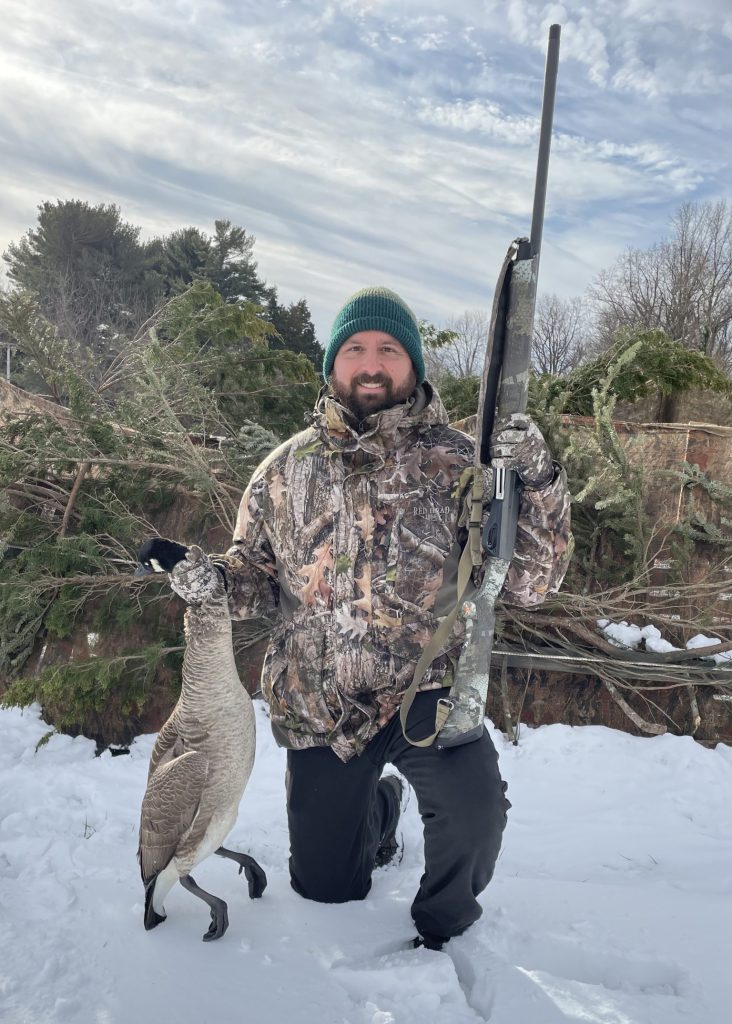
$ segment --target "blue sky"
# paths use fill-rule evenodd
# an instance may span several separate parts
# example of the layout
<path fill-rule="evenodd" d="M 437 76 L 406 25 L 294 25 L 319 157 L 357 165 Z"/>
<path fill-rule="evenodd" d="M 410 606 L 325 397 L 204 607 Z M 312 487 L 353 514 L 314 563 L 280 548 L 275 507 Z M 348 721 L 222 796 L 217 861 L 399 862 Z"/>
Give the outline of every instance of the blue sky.
<path fill-rule="evenodd" d="M 467 309 L 489 308 L 501 259 L 512 237 L 529 232 L 546 37 L 551 22 L 563 28 L 540 290 L 575 296 L 628 246 L 645 247 L 665 236 L 670 216 L 682 202 L 732 198 L 732 9 L 730 0 L 609 0 L 547 4 L 530 0 L 408 0 L 259 0 L 129 0 L 125 5 L 84 0 L 3 0 L 0 46 L 0 250 L 33 225 L 39 203 L 63 197 L 114 203 L 148 237 L 191 224 L 212 231 L 214 218 L 227 218 L 255 235 L 260 274 L 288 301 L 307 298 L 322 340 L 344 297 L 367 284 L 384 284 L 399 291 L 419 315 L 441 324 Z"/>

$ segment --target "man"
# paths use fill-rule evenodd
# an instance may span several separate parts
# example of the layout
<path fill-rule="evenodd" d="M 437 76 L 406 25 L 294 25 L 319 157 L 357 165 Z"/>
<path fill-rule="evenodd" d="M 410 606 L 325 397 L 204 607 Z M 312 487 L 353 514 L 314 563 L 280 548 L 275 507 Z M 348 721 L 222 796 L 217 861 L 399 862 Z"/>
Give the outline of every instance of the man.
<path fill-rule="evenodd" d="M 415 790 L 424 826 L 425 872 L 411 909 L 418 933 L 415 944 L 437 949 L 481 916 L 477 897 L 491 879 L 509 807 L 490 736 L 446 750 L 410 745 L 402 732 L 398 711 L 421 651 L 455 603 L 457 567 L 466 538 L 474 440 L 450 426 L 436 390 L 426 381 L 420 335 L 415 317 L 400 297 L 386 288 L 366 288 L 350 298 L 337 315 L 324 358 L 324 386 L 310 426 L 281 445 L 258 466 L 242 499 L 232 548 L 214 564 L 224 573 L 233 617 L 269 614 L 276 622 L 263 666 L 262 683 L 276 739 L 287 748 L 287 800 L 291 885 L 301 896 L 328 903 L 366 897 L 375 865 L 387 863 L 395 854 L 402 785 L 397 775 L 381 777 L 385 763 L 394 764 Z M 493 436 L 494 462 L 516 470 L 524 486 L 515 555 L 502 598 L 528 607 L 559 589 L 570 555 L 569 500 L 564 473 L 553 461 L 543 438 L 528 417 L 518 417 Z M 409 714 L 407 734 L 415 740 L 431 734 L 437 700 L 451 683 L 464 632 L 460 622 L 424 678 Z M 199 580 L 173 569 L 172 586 L 187 600 L 204 600 L 214 571 L 213 562 Z"/>

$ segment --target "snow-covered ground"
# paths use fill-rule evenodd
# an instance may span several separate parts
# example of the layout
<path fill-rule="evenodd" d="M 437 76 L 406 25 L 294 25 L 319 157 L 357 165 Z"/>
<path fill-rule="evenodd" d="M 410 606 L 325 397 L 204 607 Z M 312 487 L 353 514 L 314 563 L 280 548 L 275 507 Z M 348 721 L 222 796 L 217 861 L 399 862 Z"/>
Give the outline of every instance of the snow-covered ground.
<path fill-rule="evenodd" d="M 442 953 L 404 948 L 413 931 L 408 910 L 421 873 L 420 824 L 413 796 L 403 818 L 404 855 L 400 864 L 378 871 L 366 902 L 327 907 L 300 899 L 288 886 L 283 753 L 272 742 L 263 705 L 258 704 L 258 760 L 228 845 L 254 854 L 268 874 L 269 886 L 262 900 L 249 901 L 244 878 L 229 861 L 211 857 L 194 872 L 199 883 L 229 902 L 230 929 L 220 941 L 203 944 L 209 911 L 178 885 L 165 900 L 169 919 L 149 934 L 142 927 L 142 889 L 136 862 L 137 823 L 153 736 L 138 739 L 129 756 L 95 758 L 91 741 L 56 735 L 36 753 L 33 748 L 47 730 L 37 711 L 0 710 L 0 1019 L 6 1024 L 81 1022 L 85 1024 L 211 1024 L 283 1022 L 287 1024 L 459 1024 L 489 1020 L 494 1024 L 552 1024 L 569 1021 L 596 1024 L 727 1024 L 732 1009 L 732 749 L 704 749 L 686 737 L 635 738 L 602 727 L 523 729 L 518 748 L 494 733 L 513 806 L 495 879 L 483 896 L 484 917 Z"/>

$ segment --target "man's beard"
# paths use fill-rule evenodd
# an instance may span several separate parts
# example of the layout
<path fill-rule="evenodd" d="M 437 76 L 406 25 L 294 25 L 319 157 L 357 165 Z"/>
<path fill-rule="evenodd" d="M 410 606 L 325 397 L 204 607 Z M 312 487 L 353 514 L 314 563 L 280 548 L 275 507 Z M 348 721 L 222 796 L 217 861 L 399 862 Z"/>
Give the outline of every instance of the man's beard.
<path fill-rule="evenodd" d="M 353 414 L 361 422 L 368 416 L 405 402 L 412 394 L 416 386 L 416 375 L 412 370 L 407 380 L 400 388 L 395 388 L 391 379 L 383 375 L 370 376 L 360 375 L 353 379 L 348 386 L 338 381 L 333 371 L 327 380 L 332 396 Z M 384 385 L 384 391 L 369 397 L 364 391 L 357 392 L 357 386 L 364 383 L 378 383 Z"/>

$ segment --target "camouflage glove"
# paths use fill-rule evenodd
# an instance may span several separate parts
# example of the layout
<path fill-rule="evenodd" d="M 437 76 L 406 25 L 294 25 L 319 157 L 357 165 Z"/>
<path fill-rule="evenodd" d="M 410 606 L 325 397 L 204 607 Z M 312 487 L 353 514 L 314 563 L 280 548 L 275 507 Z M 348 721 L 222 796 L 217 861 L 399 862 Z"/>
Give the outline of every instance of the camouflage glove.
<path fill-rule="evenodd" d="M 201 551 L 197 546 L 193 546 L 186 554 L 184 559 L 178 562 L 170 571 L 170 583 L 172 590 L 182 598 L 187 604 L 200 605 L 216 595 L 225 592 L 225 584 L 223 574 L 209 556 Z"/>
<path fill-rule="evenodd" d="M 498 422 L 490 439 L 490 456 L 493 467 L 514 470 L 522 482 L 531 489 L 538 489 L 548 485 L 553 480 L 554 470 L 551 453 L 538 427 L 528 415 L 514 412 L 508 418 Z"/>

